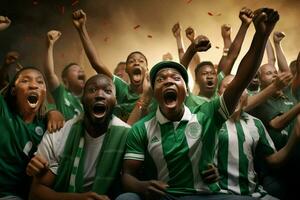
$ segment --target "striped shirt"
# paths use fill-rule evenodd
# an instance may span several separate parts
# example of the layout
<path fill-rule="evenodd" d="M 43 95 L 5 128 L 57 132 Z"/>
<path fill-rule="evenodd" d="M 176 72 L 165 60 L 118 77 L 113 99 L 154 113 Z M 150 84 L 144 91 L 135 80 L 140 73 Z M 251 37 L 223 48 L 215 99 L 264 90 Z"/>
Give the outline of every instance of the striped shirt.
<path fill-rule="evenodd" d="M 181 120 L 177 122 L 170 121 L 162 115 L 159 108 L 156 112 L 150 114 L 146 117 L 134 125 L 128 135 L 126 153 L 124 159 L 145 161 L 145 171 L 149 174 L 150 178 L 159 180 L 168 183 L 168 193 L 182 195 L 200 193 L 209 193 L 220 190 L 216 184 L 205 185 L 200 175 L 202 171 L 207 169 L 207 165 L 213 162 L 218 131 L 229 116 L 227 109 L 222 96 L 200 106 L 193 114 L 186 106 L 184 114 Z"/>
<path fill-rule="evenodd" d="M 273 143 L 262 122 L 258 119 L 244 112 L 239 122 L 233 122 L 228 119 L 219 132 L 219 137 L 217 153 L 217 165 L 221 177 L 220 186 L 224 192 L 245 195 L 250 195 L 254 197 L 259 197 L 264 195 L 267 193 L 258 184 L 257 175 L 254 169 L 254 160 L 258 158 L 264 158 L 272 154 L 276 151 Z"/>

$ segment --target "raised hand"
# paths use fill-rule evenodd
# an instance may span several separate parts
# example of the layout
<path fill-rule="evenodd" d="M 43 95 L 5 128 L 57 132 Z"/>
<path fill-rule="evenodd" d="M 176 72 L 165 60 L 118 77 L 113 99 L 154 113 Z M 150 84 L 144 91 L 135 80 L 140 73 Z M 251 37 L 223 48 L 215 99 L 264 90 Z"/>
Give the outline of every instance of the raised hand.
<path fill-rule="evenodd" d="M 48 32 L 47 35 L 47 41 L 50 43 L 48 44 L 53 44 L 60 38 L 61 34 L 61 32 L 56 30 L 52 30 Z"/>
<path fill-rule="evenodd" d="M 273 39 L 274 43 L 278 43 L 285 37 L 285 33 L 284 32 L 280 32 L 276 31 L 273 33 Z"/>
<path fill-rule="evenodd" d="M 11 22 L 11 21 L 8 17 L 0 16 L 0 31 L 4 30 L 10 26 Z"/>
<path fill-rule="evenodd" d="M 84 25 L 85 27 L 85 25 L 87 18 L 85 12 L 82 10 L 76 10 L 78 11 L 74 11 L 73 14 L 73 22 L 74 26 L 78 29 L 78 28 L 82 28 Z"/>
<path fill-rule="evenodd" d="M 276 10 L 268 8 L 262 8 L 255 11 L 254 14 L 253 22 L 257 33 L 261 34 L 265 36 L 269 36 L 273 29 L 275 25 L 279 19 L 280 18 L 278 13 Z"/>
<path fill-rule="evenodd" d="M 254 16 L 254 15 L 251 9 L 244 7 L 240 10 L 239 17 L 243 24 L 244 23 L 248 25 L 250 25 L 250 23 L 251 23 Z"/>
<path fill-rule="evenodd" d="M 195 32 L 193 28 L 191 27 L 189 27 L 185 30 L 186 36 L 192 43 L 194 41 L 195 37 Z"/>
<path fill-rule="evenodd" d="M 172 30 L 174 37 L 176 38 L 181 36 L 181 27 L 178 21 L 177 23 L 173 25 Z"/>
<path fill-rule="evenodd" d="M 198 35 L 192 43 L 193 44 L 196 51 L 201 52 L 206 51 L 211 48 L 211 44 L 209 40 L 206 36 L 202 35 L 199 35 L 199 37 Z"/>
<path fill-rule="evenodd" d="M 231 26 L 228 24 L 223 24 L 221 27 L 221 34 L 223 38 L 230 38 L 231 32 Z"/>
<path fill-rule="evenodd" d="M 281 72 L 283 73 L 279 73 L 275 80 L 275 84 L 278 90 L 280 90 L 284 88 L 289 85 L 292 80 L 293 76 L 290 72 Z"/>

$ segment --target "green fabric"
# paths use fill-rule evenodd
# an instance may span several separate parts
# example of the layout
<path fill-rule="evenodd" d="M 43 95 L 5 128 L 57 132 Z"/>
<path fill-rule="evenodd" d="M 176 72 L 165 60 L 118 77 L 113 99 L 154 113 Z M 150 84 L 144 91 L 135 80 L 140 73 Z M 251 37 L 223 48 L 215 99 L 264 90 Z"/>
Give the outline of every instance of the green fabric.
<path fill-rule="evenodd" d="M 256 107 L 249 112 L 252 115 L 258 118 L 263 122 L 269 133 L 274 143 L 277 150 L 281 149 L 286 143 L 290 134 L 292 132 L 294 124 L 294 120 L 292 120 L 281 130 L 276 130 L 269 126 L 269 122 L 276 117 L 288 111 L 294 106 L 295 106 L 297 102 L 295 98 L 293 96 L 289 87 L 287 89 L 283 90 L 284 94 L 284 96 L 275 98 L 274 97 L 270 97 L 266 102 Z"/>
<path fill-rule="evenodd" d="M 32 123 L 25 123 L 21 116 L 11 111 L 7 104 L 2 95 L 0 95 L 0 144 L 1 148 L 0 153 L 0 197 L 8 195 L 26 196 L 29 188 L 25 187 L 30 183 L 26 174 L 26 167 L 42 138 L 45 131 L 46 123 L 46 119 L 41 119 L 35 118 Z"/>
<path fill-rule="evenodd" d="M 83 113 L 83 108 L 81 103 L 80 98 L 75 96 L 69 91 L 61 84 L 53 91 L 51 91 L 52 96 L 55 101 L 57 110 L 61 112 L 65 118 L 67 120 L 71 119 L 75 116 L 77 116 Z"/>
<path fill-rule="evenodd" d="M 112 184 L 116 179 L 120 172 L 121 162 L 123 157 L 127 134 L 129 128 L 124 127 L 121 130 L 120 126 L 109 126 L 103 142 L 103 145 L 98 156 L 98 163 L 96 169 L 96 175 L 95 177 L 92 191 L 101 194 L 107 194 L 108 191 Z M 84 136 L 85 131 L 82 120 L 80 120 L 73 125 L 73 126 L 68 137 L 62 158 L 61 164 L 58 169 L 58 172 L 56 177 L 54 189 L 60 192 L 70 192 L 71 187 L 69 187 L 71 175 L 73 170 L 74 162 L 78 152 L 78 148 L 80 141 Z M 79 165 L 75 180 L 75 188 L 74 192 L 83 192 L 83 177 L 84 155 L 84 148 L 83 153 L 79 154 L 80 158 Z"/>

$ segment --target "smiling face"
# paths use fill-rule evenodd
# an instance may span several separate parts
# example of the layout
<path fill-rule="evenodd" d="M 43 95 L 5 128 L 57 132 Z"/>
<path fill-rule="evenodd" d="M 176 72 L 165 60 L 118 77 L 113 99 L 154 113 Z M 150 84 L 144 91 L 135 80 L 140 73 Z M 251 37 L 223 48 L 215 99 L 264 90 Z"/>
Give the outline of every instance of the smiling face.
<path fill-rule="evenodd" d="M 186 85 L 180 73 L 180 72 L 175 69 L 171 68 L 164 68 L 157 72 L 154 83 L 154 95 L 157 101 L 162 112 L 166 117 L 170 119 L 171 115 L 178 114 L 182 113 L 183 105 L 183 103 L 186 97 L 187 93 Z"/>
<path fill-rule="evenodd" d="M 116 103 L 115 90 L 114 84 L 110 78 L 102 74 L 98 74 L 90 78 L 87 82 L 84 91 L 82 101 L 85 112 L 85 114 L 92 124 L 97 125 L 101 125 L 100 124 L 105 122 L 108 121 L 112 113 L 114 107 Z"/>
<path fill-rule="evenodd" d="M 203 65 L 198 71 L 196 77 L 196 82 L 198 85 L 200 89 L 200 95 L 205 97 L 210 98 L 212 97 L 215 91 L 217 84 L 217 76 L 214 66 L 208 65 Z"/>
<path fill-rule="evenodd" d="M 145 74 L 147 70 L 147 61 L 144 55 L 140 53 L 136 52 L 129 55 L 126 62 L 126 71 L 129 77 L 131 84 L 136 87 L 142 85 L 144 80 Z"/>
<path fill-rule="evenodd" d="M 68 67 L 67 72 L 66 72 L 64 77 L 63 78 L 64 83 L 68 89 L 72 91 L 75 95 L 79 95 L 81 94 L 85 84 L 85 74 L 84 72 L 80 66 L 74 64 L 73 66 Z"/>
<path fill-rule="evenodd" d="M 11 91 L 12 95 L 15 96 L 18 109 L 19 113 L 37 113 L 43 103 L 45 99 L 46 91 L 46 85 L 42 73 L 37 70 L 33 69 L 29 68 L 31 69 L 25 69 L 21 71 L 16 79 Z"/>

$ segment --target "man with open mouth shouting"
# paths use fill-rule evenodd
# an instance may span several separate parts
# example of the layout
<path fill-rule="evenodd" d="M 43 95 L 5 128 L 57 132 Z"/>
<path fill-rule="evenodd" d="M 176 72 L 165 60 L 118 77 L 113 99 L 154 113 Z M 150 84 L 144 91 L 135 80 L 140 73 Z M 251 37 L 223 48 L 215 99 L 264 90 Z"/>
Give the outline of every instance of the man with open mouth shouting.
<path fill-rule="evenodd" d="M 82 10 L 78 10 L 73 13 L 73 23 L 78 32 L 84 48 L 88 58 L 93 68 L 99 73 L 105 74 L 113 79 L 113 81 L 116 87 L 116 91 L 117 105 L 114 112 L 116 115 L 129 124 L 132 124 L 138 120 L 143 116 L 148 113 L 149 110 L 154 110 L 155 106 L 151 101 L 152 97 L 151 88 L 149 82 L 147 78 L 147 66 L 148 64 L 145 55 L 138 51 L 133 52 L 128 55 L 126 62 L 126 71 L 128 74 L 130 80 L 130 84 L 128 84 L 124 81 L 110 72 L 109 68 L 105 66 L 99 58 L 97 54 L 96 50 L 89 36 L 87 31 L 86 24 L 87 19 L 86 15 Z"/>
<path fill-rule="evenodd" d="M 47 163 L 43 166 L 35 166 L 40 169 L 35 177 L 32 185 L 30 197 L 33 199 L 107 199 L 117 196 L 116 183 L 120 175 L 121 164 L 124 152 L 127 134 L 130 127 L 120 119 L 111 114 L 116 103 L 115 88 L 111 78 L 101 73 L 90 78 L 87 82 L 85 86 L 82 98 L 82 102 L 85 114 L 76 118 L 69 120 L 61 130 L 55 133 L 51 134 L 46 133 L 38 149 L 37 155 L 46 159 Z"/>
<path fill-rule="evenodd" d="M 250 48 L 242 60 L 240 64 L 236 75 L 225 91 L 222 96 L 216 98 L 209 102 L 203 104 L 191 112 L 189 108 L 184 105 L 184 101 L 187 94 L 187 88 L 188 76 L 185 68 L 181 65 L 172 61 L 158 63 L 151 69 L 150 74 L 151 85 L 153 89 L 154 96 L 158 103 L 158 107 L 156 113 L 151 113 L 133 126 L 128 135 L 123 165 L 123 180 L 124 189 L 132 193 L 120 195 L 118 199 L 136 199 L 140 197 L 145 197 L 145 199 L 219 199 L 253 199 L 250 197 L 237 196 L 226 194 L 212 194 L 221 190 L 217 183 L 204 183 L 203 173 L 208 170 L 210 165 L 214 159 L 214 152 L 216 144 L 217 134 L 223 124 L 230 116 L 234 111 L 243 92 L 255 74 L 261 62 L 267 39 L 279 18 L 278 12 L 271 9 L 265 8 L 255 11 L 254 22 L 256 31 Z M 136 175 L 143 163 L 149 176 L 147 181 L 142 181 L 137 178 Z"/>
<path fill-rule="evenodd" d="M 1 148 L 0 155 L 0 198 L 10 196 L 11 199 L 17 198 L 26 198 L 26 191 L 29 181 L 25 171 L 28 162 L 36 150 L 37 146 L 41 140 L 46 127 L 46 121 L 43 112 L 43 107 L 46 91 L 46 85 L 42 73 L 36 68 L 31 67 L 21 69 L 16 75 L 12 82 L 8 86 L 7 91 L 4 91 L 4 96 L 0 95 L 0 132 L 1 137 L 0 144 Z"/>
<path fill-rule="evenodd" d="M 80 100 L 83 90 L 85 83 L 85 74 L 83 70 L 79 65 L 75 63 L 71 63 L 64 67 L 62 74 L 62 78 L 64 85 L 61 84 L 58 77 L 55 72 L 54 69 L 53 50 L 55 42 L 60 38 L 61 34 L 60 31 L 52 30 L 47 33 L 47 52 L 45 66 L 44 68 L 50 91 L 55 101 L 57 109 L 63 114 L 66 120 L 70 119 L 76 116 L 83 112 L 83 109 Z"/>

